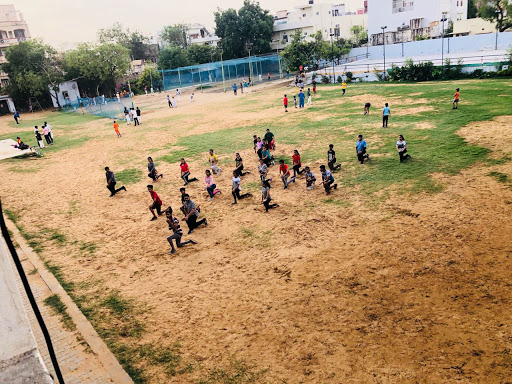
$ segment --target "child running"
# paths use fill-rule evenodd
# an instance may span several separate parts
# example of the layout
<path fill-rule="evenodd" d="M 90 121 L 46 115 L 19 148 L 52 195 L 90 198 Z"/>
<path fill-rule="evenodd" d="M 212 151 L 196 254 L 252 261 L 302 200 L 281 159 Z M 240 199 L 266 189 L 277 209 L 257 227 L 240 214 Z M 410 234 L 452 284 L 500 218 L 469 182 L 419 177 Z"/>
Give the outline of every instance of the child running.
<path fill-rule="evenodd" d="M 331 192 L 331 188 L 337 189 L 337 184 L 334 183 L 334 178 L 329 170 L 326 169 L 325 165 L 321 165 L 320 168 L 321 173 L 322 177 L 322 183 L 326 192 L 326 194 L 330 194 Z"/>
<path fill-rule="evenodd" d="M 171 247 L 169 254 L 175 254 L 176 250 L 173 245 L 172 239 L 176 241 L 176 247 L 180 248 L 187 244 L 198 244 L 194 240 L 190 239 L 181 243 L 181 239 L 183 235 L 183 231 L 181 228 L 179 221 L 176 217 L 173 217 L 173 211 L 169 208 L 166 212 L 166 221 L 169 226 L 169 230 L 173 230 L 173 234 L 166 238 L 167 239 Z"/>
<path fill-rule="evenodd" d="M 265 212 L 268 213 L 268 210 L 272 208 L 276 208 L 280 206 L 279 205 L 275 203 L 270 204 L 271 200 L 272 201 L 270 193 L 270 185 L 268 181 L 262 181 L 262 189 L 261 187 L 262 193 L 262 201 L 261 201 L 265 208 Z"/>
<path fill-rule="evenodd" d="M 234 200 L 231 204 L 237 204 L 237 199 L 242 199 L 248 197 L 252 196 L 251 195 L 250 193 L 246 193 L 242 195 L 240 194 L 241 190 L 241 185 L 240 187 L 241 181 L 240 176 L 234 170 L 233 174 L 232 183 L 232 193 Z"/>
<path fill-rule="evenodd" d="M 284 160 L 279 160 L 279 173 L 284 185 L 283 189 L 287 189 L 289 184 L 293 182 L 294 184 L 295 182 L 295 176 L 291 177 L 290 181 L 288 181 L 288 179 L 291 175 L 288 165 L 284 163 Z"/>
<path fill-rule="evenodd" d="M 119 131 L 119 124 L 115 121 L 114 120 L 113 126 L 115 131 L 118 138 L 121 138 L 121 135 Z"/>
<path fill-rule="evenodd" d="M 151 212 L 153 216 L 150 221 L 152 221 L 157 220 L 157 216 L 155 213 L 155 209 L 158 215 L 158 216 L 162 215 L 161 208 L 162 204 L 162 200 L 160 199 L 158 195 L 153 189 L 153 185 L 147 185 L 148 192 L 149 192 L 153 202 L 152 203 L 149 207 L 149 209 Z"/>
<path fill-rule="evenodd" d="M 454 99 L 452 105 L 452 109 L 458 109 L 458 105 L 460 96 L 460 90 L 461 89 L 457 88 L 455 93 L 454 95 Z"/>
<path fill-rule="evenodd" d="M 327 151 L 328 161 L 328 165 L 331 172 L 341 168 L 341 164 L 335 164 L 336 162 L 336 156 L 335 152 L 333 148 L 333 144 L 329 144 L 329 150 Z"/>
<path fill-rule="evenodd" d="M 288 112 L 287 107 L 288 109 L 288 99 L 286 93 L 283 98 L 283 103 L 285 111 L 286 112 Z"/>
<path fill-rule="evenodd" d="M 347 84 L 344 80 L 341 85 L 342 92 L 342 96 L 344 96 L 346 91 L 347 85 Z"/>
<path fill-rule="evenodd" d="M 298 151 L 298 150 L 295 149 L 293 155 L 292 154 L 293 166 L 293 170 L 294 174 L 293 176 L 294 178 L 298 175 L 302 174 L 305 171 L 300 169 L 301 165 L 301 157 Z"/>
<path fill-rule="evenodd" d="M 197 181 L 199 180 L 196 178 L 189 179 L 189 177 L 191 173 L 189 169 L 189 167 L 184 158 L 181 158 L 180 162 L 181 176 L 185 184 L 184 183 L 185 187 L 188 183 L 192 182 Z"/>
<path fill-rule="evenodd" d="M 209 195 L 209 197 L 208 201 L 211 201 L 216 194 L 221 192 L 220 190 L 216 190 L 216 185 L 214 182 L 213 177 L 210 171 L 206 169 L 205 174 L 205 181 L 206 189 Z"/>
<path fill-rule="evenodd" d="M 163 178 L 163 174 L 158 174 L 154 163 L 152 157 L 148 157 L 147 159 L 148 161 L 148 165 L 147 165 L 149 173 L 148 176 L 150 178 L 155 182 L 159 179 L 157 178 Z"/>
<path fill-rule="evenodd" d="M 306 186 L 308 190 L 312 190 L 314 185 L 315 185 L 316 179 L 316 177 L 308 166 L 307 165 L 304 169 L 304 174 L 306 181 Z"/>
<path fill-rule="evenodd" d="M 211 164 L 211 168 L 214 174 L 221 174 L 219 173 L 223 170 L 218 166 L 218 157 L 214 154 L 214 150 L 210 148 L 209 152 L 208 161 Z"/>

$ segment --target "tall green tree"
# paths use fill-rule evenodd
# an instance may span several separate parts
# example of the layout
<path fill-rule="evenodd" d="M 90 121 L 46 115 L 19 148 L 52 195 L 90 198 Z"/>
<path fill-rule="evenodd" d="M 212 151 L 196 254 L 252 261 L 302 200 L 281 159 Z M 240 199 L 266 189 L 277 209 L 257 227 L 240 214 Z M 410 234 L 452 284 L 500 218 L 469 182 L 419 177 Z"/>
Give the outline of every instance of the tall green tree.
<path fill-rule="evenodd" d="M 233 9 L 228 9 L 224 11 L 219 9 L 215 14 L 215 21 L 216 25 L 215 30 L 216 35 L 221 38 L 221 42 L 226 58 L 234 58 L 247 56 L 246 46 L 247 42 L 251 47 L 251 54 L 259 54 L 271 52 L 270 44 L 272 37 L 274 19 L 268 10 L 264 10 L 260 7 L 259 3 L 248 0 L 244 0 L 243 6 L 237 11 Z"/>
<path fill-rule="evenodd" d="M 468 4 L 467 19 L 471 19 L 479 17 L 478 16 L 478 9 L 475 3 L 475 0 L 468 0 Z"/>
<path fill-rule="evenodd" d="M 506 0 L 487 0 L 482 2 L 478 10 L 479 15 L 484 19 L 496 23 L 498 29 L 501 33 L 507 29 L 512 27 L 512 1 Z"/>
<path fill-rule="evenodd" d="M 190 65 L 190 62 L 185 50 L 179 47 L 172 45 L 161 50 L 159 55 L 158 62 L 158 69 L 172 69 L 184 66 Z"/>
<path fill-rule="evenodd" d="M 61 58 L 51 46 L 43 44 L 40 40 L 31 40 L 12 46 L 7 49 L 6 56 L 7 62 L 2 65 L 2 70 L 8 75 L 10 82 L 8 87 L 8 91 L 15 102 L 20 105 L 26 106 L 30 97 L 35 97 L 42 98 L 42 104 L 49 104 L 48 101 L 53 98 L 57 101 L 57 105 L 60 107 L 57 96 L 59 90 L 59 86 L 64 80 L 64 72 Z"/>
<path fill-rule="evenodd" d="M 148 89 L 155 84 L 158 84 L 161 78 L 160 73 L 155 67 L 146 65 L 144 69 L 140 75 L 137 81 L 137 85 L 139 89 L 143 89 L 144 87 L 148 87 Z"/>
<path fill-rule="evenodd" d="M 363 26 L 362 26 L 355 25 L 350 28 L 351 40 L 352 44 L 356 47 L 362 46 L 368 42 L 368 39 L 367 32 Z"/>
<path fill-rule="evenodd" d="M 97 35 L 99 43 L 104 44 L 108 43 L 111 44 L 119 44 L 130 50 L 130 56 L 133 60 L 146 59 L 145 55 L 146 51 L 145 47 L 149 42 L 149 38 L 137 30 L 131 32 L 129 28 L 125 28 L 119 23 L 114 23 L 111 28 L 101 29 L 98 31 Z"/>
<path fill-rule="evenodd" d="M 177 46 L 182 48 L 186 48 L 188 44 L 187 39 L 187 32 L 188 26 L 184 24 L 173 24 L 175 25 L 165 26 L 160 35 L 161 40 L 167 44 Z"/>
<path fill-rule="evenodd" d="M 187 48 L 187 55 L 189 60 L 191 64 L 200 64 L 207 63 L 214 60 L 217 52 L 216 49 L 208 45 L 192 45 Z"/>
<path fill-rule="evenodd" d="M 323 43 L 319 48 L 319 50 L 312 50 L 311 45 L 306 42 L 303 35 L 302 30 L 296 30 L 294 34 L 291 36 L 292 40 L 285 48 L 281 53 L 281 55 L 288 69 L 294 71 L 298 70 L 300 65 L 305 65 L 309 63 L 317 57 L 313 56 L 317 53 L 314 52 L 319 52 L 321 58 L 324 53 L 324 47 Z"/>

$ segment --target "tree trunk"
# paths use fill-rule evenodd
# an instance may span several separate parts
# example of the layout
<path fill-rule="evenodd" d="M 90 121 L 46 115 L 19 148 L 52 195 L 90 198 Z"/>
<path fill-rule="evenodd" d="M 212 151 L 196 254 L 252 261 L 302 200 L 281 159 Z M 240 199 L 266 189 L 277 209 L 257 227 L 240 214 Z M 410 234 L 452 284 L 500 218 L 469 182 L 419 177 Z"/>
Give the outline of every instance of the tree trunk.
<path fill-rule="evenodd" d="M 50 94 L 55 100 L 56 101 L 58 110 L 62 110 L 62 105 L 61 107 L 60 102 L 58 96 L 58 90 L 54 88 L 52 88 L 55 95 L 50 92 Z"/>

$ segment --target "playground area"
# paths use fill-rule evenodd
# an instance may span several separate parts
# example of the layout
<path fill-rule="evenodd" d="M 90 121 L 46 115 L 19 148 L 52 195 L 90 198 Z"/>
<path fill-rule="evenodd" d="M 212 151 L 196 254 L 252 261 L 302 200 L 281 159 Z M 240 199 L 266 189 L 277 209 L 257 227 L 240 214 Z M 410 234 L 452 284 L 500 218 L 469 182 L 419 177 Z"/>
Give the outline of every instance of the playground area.
<path fill-rule="evenodd" d="M 53 127 L 54 145 L 44 149 L 44 156 L 0 160 L 0 194 L 5 212 L 85 314 L 135 383 L 279 383 L 507 383 L 512 369 L 511 275 L 512 265 L 512 110 L 512 80 L 497 79 L 404 84 L 392 83 L 349 83 L 344 97 L 339 85 L 318 85 L 312 106 L 297 110 L 291 101 L 298 90 L 283 81 L 265 82 L 250 88 L 249 94 L 194 89 L 194 103 L 188 98 L 192 89 L 184 90 L 177 108 L 168 108 L 166 92 L 133 97 L 133 104 L 142 110 L 141 126 L 119 122 L 120 139 L 115 135 L 112 120 L 79 113 L 39 112 L 23 115 L 19 126 L 8 116 L 0 117 L 0 140 L 17 139 L 35 147 L 33 128 L 46 120 Z M 328 145 L 333 144 L 341 169 L 333 174 L 339 188 L 327 196 L 320 184 L 308 191 L 301 176 L 284 191 L 277 166 L 270 167 L 272 200 L 280 206 L 265 213 L 261 203 L 261 187 L 252 135 L 264 136 L 266 128 L 275 134 L 276 148 L 272 155 L 290 165 L 294 148 L 300 152 L 303 161 L 319 178 L 319 166 L 327 163 Z M 168 256 L 170 232 L 163 216 L 150 222 L 148 184 L 153 184 L 165 207 L 171 205 L 179 221 L 181 179 L 179 161 L 184 157 L 198 181 L 185 186 L 209 224 L 196 230 L 183 238 L 198 241 Z M 203 183 L 209 148 L 214 149 L 223 172 L 214 178 L 222 193 L 209 202 Z M 254 195 L 231 206 L 231 183 L 235 152 L 241 153 L 248 174 L 242 178 L 241 189 Z M 110 198 L 106 185 L 104 166 L 114 171 L 119 185 L 128 189 Z M 358 134 L 364 134 L 371 160 L 360 165 L 354 149 Z M 404 135 L 411 158 L 400 164 L 395 145 L 399 134 Z M 147 157 L 151 155 L 162 178 L 155 183 L 147 177 Z M 391 109 L 388 128 L 382 128 L 382 106 L 388 102 Z M 452 110 L 452 97 L 456 88 L 461 88 L 461 101 L 458 110 Z M 288 94 L 290 112 L 284 113 L 282 95 Z M 362 114 L 365 102 L 371 103 L 370 115 Z"/>

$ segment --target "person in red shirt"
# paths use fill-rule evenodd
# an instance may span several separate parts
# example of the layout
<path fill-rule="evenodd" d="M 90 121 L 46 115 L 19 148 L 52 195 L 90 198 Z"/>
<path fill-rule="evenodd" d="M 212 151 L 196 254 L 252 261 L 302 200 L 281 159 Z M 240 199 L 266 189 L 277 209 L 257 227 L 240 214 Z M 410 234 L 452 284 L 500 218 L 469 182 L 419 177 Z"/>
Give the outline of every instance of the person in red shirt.
<path fill-rule="evenodd" d="M 301 165 L 301 158 L 299 153 L 298 150 L 294 150 L 294 154 L 292 155 L 293 163 L 293 169 L 294 175 L 293 177 L 295 178 L 297 174 L 301 174 L 305 171 L 300 169 Z"/>
<path fill-rule="evenodd" d="M 284 160 L 280 160 L 279 163 L 279 169 L 280 175 L 284 185 L 283 189 L 287 189 L 289 183 L 295 183 L 295 176 L 291 177 L 289 182 L 287 179 L 290 177 L 291 174 L 289 170 L 289 166 L 284 163 Z"/>
<path fill-rule="evenodd" d="M 162 215 L 161 209 L 162 205 L 162 201 L 157 194 L 153 189 L 153 185 L 147 185 L 148 192 L 149 192 L 153 201 L 152 205 L 149 206 L 149 209 L 153 215 L 151 219 L 151 221 L 157 220 L 157 216 L 155 213 L 155 209 L 158 215 L 158 216 Z"/>
<path fill-rule="evenodd" d="M 284 109 L 285 107 L 285 112 L 288 112 L 287 108 L 288 106 L 288 99 L 286 94 L 285 94 L 283 99 Z"/>
<path fill-rule="evenodd" d="M 189 179 L 190 173 L 189 167 L 184 158 L 181 158 L 180 166 L 181 170 L 181 178 L 184 180 L 185 184 L 183 185 L 186 185 L 191 182 L 196 181 L 198 181 L 198 179 L 196 178 Z"/>

